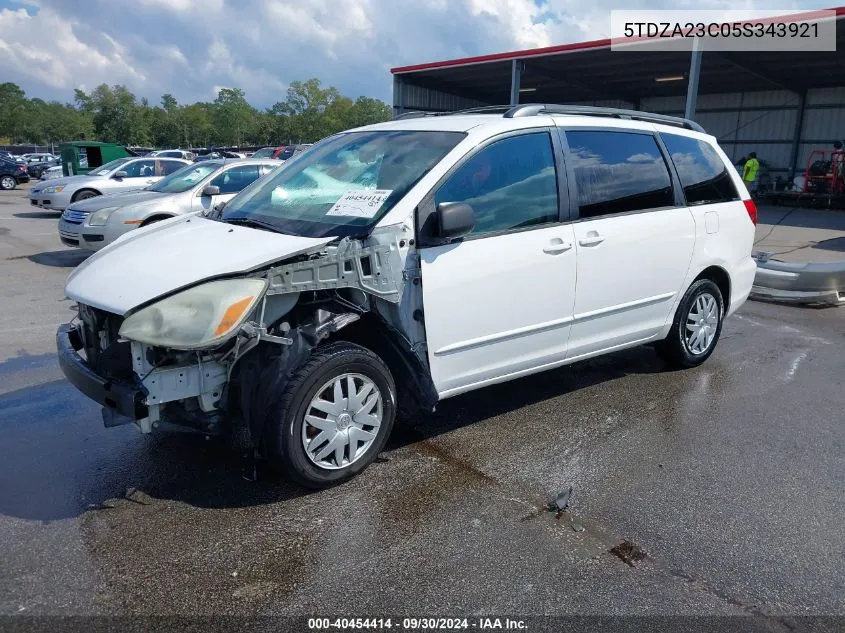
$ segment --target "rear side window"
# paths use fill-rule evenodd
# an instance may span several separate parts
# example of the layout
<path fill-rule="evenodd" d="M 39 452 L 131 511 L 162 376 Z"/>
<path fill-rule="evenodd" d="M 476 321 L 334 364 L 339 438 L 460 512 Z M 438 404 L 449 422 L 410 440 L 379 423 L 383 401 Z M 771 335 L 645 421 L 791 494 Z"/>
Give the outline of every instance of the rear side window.
<path fill-rule="evenodd" d="M 435 195 L 435 203 L 450 202 L 463 202 L 472 205 L 475 217 L 474 235 L 519 229 L 559 221 L 557 182 L 553 150 L 549 133 L 543 132 L 511 137 L 495 142 L 479 151 L 450 176 Z"/>
<path fill-rule="evenodd" d="M 210 184 L 219 187 L 220 194 L 230 194 L 237 193 L 259 178 L 259 171 L 257 165 L 245 165 L 231 168 L 214 178 Z"/>
<path fill-rule="evenodd" d="M 157 166 L 156 176 L 163 176 L 168 175 L 177 171 L 185 166 L 185 163 L 180 162 L 171 160 L 161 160 Z"/>
<path fill-rule="evenodd" d="M 725 165 L 713 147 L 706 142 L 698 139 L 672 134 L 661 134 L 662 139 L 667 148 L 678 173 L 688 206 L 739 200 L 739 195 Z"/>
<path fill-rule="evenodd" d="M 669 171 L 654 137 L 650 134 L 610 131 L 567 131 L 566 136 L 570 151 L 570 159 L 573 165 L 578 194 L 579 214 L 584 218 L 664 207 L 674 206 L 674 198 Z"/>

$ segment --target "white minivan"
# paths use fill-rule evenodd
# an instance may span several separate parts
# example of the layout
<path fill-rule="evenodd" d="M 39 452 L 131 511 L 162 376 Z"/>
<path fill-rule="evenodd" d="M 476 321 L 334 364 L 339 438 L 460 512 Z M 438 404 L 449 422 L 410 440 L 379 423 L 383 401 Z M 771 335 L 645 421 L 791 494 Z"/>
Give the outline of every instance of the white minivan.
<path fill-rule="evenodd" d="M 439 116 L 411 116 L 334 135 L 234 197 L 220 214 L 179 216 L 133 232 L 84 261 L 69 277 L 65 293 L 78 304 L 78 318 L 57 331 L 59 362 L 70 382 L 102 405 L 106 427 L 134 421 L 144 433 L 155 429 L 231 435 L 242 448 L 254 448 L 302 486 L 328 486 L 362 471 L 383 448 L 397 415 L 432 409 L 441 399 L 619 349 L 651 342 L 672 366 L 694 367 L 713 354 L 724 320 L 746 301 L 757 269 L 751 255 L 757 211 L 739 177 L 715 139 L 693 121 L 633 111 L 568 106 L 522 105 Z"/>

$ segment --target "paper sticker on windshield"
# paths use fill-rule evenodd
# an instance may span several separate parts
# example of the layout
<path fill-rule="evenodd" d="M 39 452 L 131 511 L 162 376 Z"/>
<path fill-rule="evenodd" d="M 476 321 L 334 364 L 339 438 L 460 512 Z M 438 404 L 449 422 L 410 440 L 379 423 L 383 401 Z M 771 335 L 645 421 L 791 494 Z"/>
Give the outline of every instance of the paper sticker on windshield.
<path fill-rule="evenodd" d="M 373 218 L 392 192 L 392 190 L 351 190 L 346 192 L 332 207 L 326 214 L 329 216 L 346 216 L 366 218 Z"/>

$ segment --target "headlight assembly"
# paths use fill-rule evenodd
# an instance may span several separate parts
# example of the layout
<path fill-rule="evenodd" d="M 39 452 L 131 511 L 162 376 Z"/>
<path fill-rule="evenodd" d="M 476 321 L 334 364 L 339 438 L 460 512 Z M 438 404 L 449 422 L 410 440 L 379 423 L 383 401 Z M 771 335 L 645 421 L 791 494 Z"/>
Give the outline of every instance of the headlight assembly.
<path fill-rule="evenodd" d="M 57 186 L 50 186 L 46 187 L 39 192 L 41 193 L 60 193 L 65 187 L 64 185 L 61 185 Z"/>
<path fill-rule="evenodd" d="M 103 208 L 91 214 L 88 219 L 88 226 L 104 226 L 113 212 L 117 210 L 120 207 L 106 207 L 108 208 Z"/>
<path fill-rule="evenodd" d="M 233 336 L 265 292 L 267 285 L 266 279 L 234 279 L 209 282 L 181 292 L 142 309 L 125 320 L 119 332 L 120 337 L 160 347 L 186 350 L 211 347 L 221 343 Z"/>

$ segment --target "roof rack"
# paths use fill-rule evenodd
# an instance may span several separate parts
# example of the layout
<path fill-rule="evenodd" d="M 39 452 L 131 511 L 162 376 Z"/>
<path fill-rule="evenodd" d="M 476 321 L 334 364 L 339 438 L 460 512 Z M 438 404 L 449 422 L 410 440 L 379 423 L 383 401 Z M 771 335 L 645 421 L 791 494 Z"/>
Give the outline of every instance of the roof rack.
<path fill-rule="evenodd" d="M 486 106 L 454 111 L 410 111 L 396 116 L 393 120 L 428 117 L 429 116 L 443 116 L 473 114 L 506 114 L 513 107 L 509 105 L 494 105 L 492 106 Z"/>
<path fill-rule="evenodd" d="M 600 116 L 649 122 L 676 126 L 700 132 L 706 133 L 703 127 L 695 121 L 683 118 L 632 110 L 589 106 L 546 104 L 524 104 L 511 107 L 504 113 L 504 118 L 511 118 L 529 116 L 534 116 L 542 114 L 563 114 L 589 116 Z"/>
<path fill-rule="evenodd" d="M 393 120 L 409 119 L 414 118 L 420 118 L 430 116 L 435 116 L 442 113 L 437 112 L 419 111 L 410 111 L 398 115 L 393 118 Z"/>

